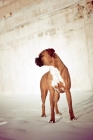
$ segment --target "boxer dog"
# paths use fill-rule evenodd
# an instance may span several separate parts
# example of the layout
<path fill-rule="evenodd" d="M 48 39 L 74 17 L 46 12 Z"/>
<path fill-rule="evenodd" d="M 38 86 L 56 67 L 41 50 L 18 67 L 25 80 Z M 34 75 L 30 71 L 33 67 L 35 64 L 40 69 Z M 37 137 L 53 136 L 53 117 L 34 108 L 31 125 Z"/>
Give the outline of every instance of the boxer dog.
<path fill-rule="evenodd" d="M 70 90 L 71 86 L 71 82 L 69 72 L 67 68 L 57 54 L 56 54 L 54 49 L 53 48 L 49 48 L 44 50 L 40 53 L 38 58 L 35 58 L 35 61 L 36 65 L 40 67 L 45 66 L 49 66 L 50 70 L 42 76 L 40 83 L 41 94 L 42 104 L 42 116 L 40 117 L 46 117 L 45 110 L 45 102 L 48 91 L 50 92 L 50 103 L 51 113 L 51 117 L 49 123 L 55 123 L 55 114 L 54 109 L 56 112 L 56 114 L 63 115 L 59 112 L 58 108 L 57 103 L 60 98 L 60 93 L 64 93 L 65 91 L 68 104 L 70 117 L 70 120 L 76 120 L 75 116 L 74 115 L 72 104 L 72 99 Z"/>

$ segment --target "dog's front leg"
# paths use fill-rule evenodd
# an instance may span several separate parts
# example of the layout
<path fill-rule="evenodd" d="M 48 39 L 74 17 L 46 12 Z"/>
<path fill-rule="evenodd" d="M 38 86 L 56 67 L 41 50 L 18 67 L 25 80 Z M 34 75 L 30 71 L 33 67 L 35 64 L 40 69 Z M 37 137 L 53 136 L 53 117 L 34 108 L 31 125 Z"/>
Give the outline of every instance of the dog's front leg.
<path fill-rule="evenodd" d="M 71 93 L 68 89 L 66 92 L 66 96 L 68 104 L 70 117 L 70 120 L 77 120 L 75 116 L 74 115 L 72 104 L 72 100 Z"/>
<path fill-rule="evenodd" d="M 51 113 L 51 117 L 49 123 L 55 123 L 55 114 L 54 110 L 55 102 L 55 98 L 54 93 L 55 95 L 54 91 L 55 93 L 54 89 L 51 89 L 50 92 L 50 105 Z"/>
<path fill-rule="evenodd" d="M 58 102 L 60 98 L 60 94 L 56 89 L 55 91 L 55 98 L 54 96 L 55 100 L 55 103 L 54 101 L 55 105 L 55 111 L 57 115 L 62 115 L 59 111 L 57 102 Z"/>

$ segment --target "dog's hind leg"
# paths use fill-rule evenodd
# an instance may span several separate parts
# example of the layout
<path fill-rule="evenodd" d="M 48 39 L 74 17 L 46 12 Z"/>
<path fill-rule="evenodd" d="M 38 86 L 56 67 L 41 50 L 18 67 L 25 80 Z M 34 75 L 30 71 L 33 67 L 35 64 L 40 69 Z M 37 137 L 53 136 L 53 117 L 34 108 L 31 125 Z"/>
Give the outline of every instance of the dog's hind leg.
<path fill-rule="evenodd" d="M 72 105 L 72 99 L 70 90 L 66 90 L 66 96 L 68 104 L 70 117 L 70 120 L 77 120 L 77 118 L 75 118 Z"/>
<path fill-rule="evenodd" d="M 42 113 L 41 117 L 46 117 L 45 108 L 45 104 L 47 93 L 49 91 L 41 89 L 41 94 L 42 106 Z"/>
<path fill-rule="evenodd" d="M 49 73 L 45 73 L 42 77 L 40 83 L 41 94 L 42 108 L 42 113 L 41 117 L 46 117 L 45 108 L 45 104 L 46 98 L 48 91 L 48 89 L 47 84 L 48 86 L 47 79 L 47 74 Z"/>

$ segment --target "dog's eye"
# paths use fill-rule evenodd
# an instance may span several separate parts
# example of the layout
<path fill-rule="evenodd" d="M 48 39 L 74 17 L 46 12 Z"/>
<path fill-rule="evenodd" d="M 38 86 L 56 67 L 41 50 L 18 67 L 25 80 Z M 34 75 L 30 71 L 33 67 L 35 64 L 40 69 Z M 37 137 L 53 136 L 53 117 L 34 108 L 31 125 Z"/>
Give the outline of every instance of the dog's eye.
<path fill-rule="evenodd" d="M 43 57 L 45 55 L 40 55 L 40 57 Z"/>

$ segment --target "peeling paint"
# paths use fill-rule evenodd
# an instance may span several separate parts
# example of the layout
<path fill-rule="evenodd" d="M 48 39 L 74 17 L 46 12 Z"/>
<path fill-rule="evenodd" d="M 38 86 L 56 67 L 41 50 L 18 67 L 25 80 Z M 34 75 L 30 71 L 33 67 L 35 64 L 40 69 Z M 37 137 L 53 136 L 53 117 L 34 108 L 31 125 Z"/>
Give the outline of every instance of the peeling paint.
<path fill-rule="evenodd" d="M 49 29 L 51 30 L 47 30 L 45 33 L 46 35 L 50 34 L 48 35 L 52 36 L 56 34 L 56 29 Z"/>
<path fill-rule="evenodd" d="M 43 32 L 42 32 L 38 34 L 38 37 L 43 37 Z"/>

